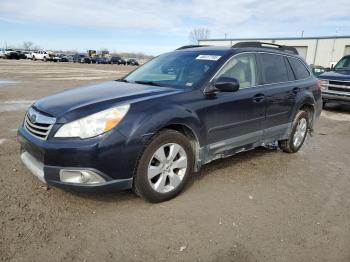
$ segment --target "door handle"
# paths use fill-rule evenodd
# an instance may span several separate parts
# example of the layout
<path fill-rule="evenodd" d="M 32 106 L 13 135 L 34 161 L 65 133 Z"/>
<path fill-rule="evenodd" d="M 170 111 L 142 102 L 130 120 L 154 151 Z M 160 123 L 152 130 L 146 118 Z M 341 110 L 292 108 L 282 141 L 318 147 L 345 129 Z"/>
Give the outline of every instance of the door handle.
<path fill-rule="evenodd" d="M 265 95 L 263 94 L 257 94 L 253 97 L 253 101 L 257 103 L 261 102 L 265 99 Z"/>
<path fill-rule="evenodd" d="M 296 87 L 297 88 L 293 88 L 292 92 L 293 94 L 297 94 L 300 90 L 300 88 Z"/>

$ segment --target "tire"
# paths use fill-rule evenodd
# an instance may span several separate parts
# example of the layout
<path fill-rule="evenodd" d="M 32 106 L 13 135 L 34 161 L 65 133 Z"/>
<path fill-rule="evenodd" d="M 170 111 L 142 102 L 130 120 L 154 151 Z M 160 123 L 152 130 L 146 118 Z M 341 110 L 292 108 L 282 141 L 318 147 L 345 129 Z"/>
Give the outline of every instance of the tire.
<path fill-rule="evenodd" d="M 192 147 L 188 139 L 178 131 L 167 129 L 158 134 L 149 142 L 140 158 L 135 172 L 133 186 L 133 191 L 139 196 L 150 202 L 154 203 L 166 201 L 171 199 L 178 195 L 183 189 L 189 180 L 194 170 L 194 155 Z M 163 161 L 158 161 L 158 155 L 162 155 L 161 152 L 163 152 L 165 157 Z M 174 150 L 175 154 L 171 154 L 172 150 Z"/>
<path fill-rule="evenodd" d="M 322 104 L 322 108 L 323 110 L 326 106 L 326 102 L 324 100 Z"/>
<path fill-rule="evenodd" d="M 44 62 L 47 62 L 47 58 L 45 56 L 43 59 Z"/>
<path fill-rule="evenodd" d="M 33 56 L 33 61 L 36 61 L 37 60 L 35 56 Z"/>
<path fill-rule="evenodd" d="M 284 152 L 291 153 L 295 153 L 299 151 L 299 150 L 302 146 L 306 138 L 309 128 L 309 116 L 307 112 L 305 111 L 299 110 L 295 117 L 293 122 L 292 131 L 288 139 L 286 140 L 282 140 L 278 141 L 279 146 Z"/>

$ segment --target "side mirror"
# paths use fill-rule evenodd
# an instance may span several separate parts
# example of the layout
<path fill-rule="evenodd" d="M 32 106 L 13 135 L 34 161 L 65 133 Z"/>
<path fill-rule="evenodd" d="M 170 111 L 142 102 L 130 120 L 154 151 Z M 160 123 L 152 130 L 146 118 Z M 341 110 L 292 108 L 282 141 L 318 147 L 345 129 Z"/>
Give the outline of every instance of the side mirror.
<path fill-rule="evenodd" d="M 214 85 L 217 89 L 223 92 L 234 92 L 239 90 L 239 83 L 237 79 L 229 77 L 219 77 L 216 81 Z"/>
<path fill-rule="evenodd" d="M 330 70 L 333 71 L 334 69 L 334 65 L 332 63 Z"/>

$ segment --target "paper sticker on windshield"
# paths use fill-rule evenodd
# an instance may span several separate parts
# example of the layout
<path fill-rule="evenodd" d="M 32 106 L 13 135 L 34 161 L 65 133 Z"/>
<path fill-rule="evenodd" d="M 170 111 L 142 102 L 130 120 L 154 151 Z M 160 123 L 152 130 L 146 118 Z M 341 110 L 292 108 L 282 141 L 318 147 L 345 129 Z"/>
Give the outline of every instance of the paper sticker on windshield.
<path fill-rule="evenodd" d="M 196 60 L 207 60 L 216 61 L 220 59 L 221 57 L 222 56 L 210 55 L 198 55 L 196 58 Z"/>

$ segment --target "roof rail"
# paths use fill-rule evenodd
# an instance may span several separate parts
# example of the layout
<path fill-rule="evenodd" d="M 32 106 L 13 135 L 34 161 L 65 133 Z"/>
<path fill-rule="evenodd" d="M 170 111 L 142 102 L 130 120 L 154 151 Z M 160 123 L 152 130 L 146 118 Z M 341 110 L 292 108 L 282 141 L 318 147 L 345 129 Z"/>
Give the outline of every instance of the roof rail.
<path fill-rule="evenodd" d="M 210 45 L 187 45 L 180 47 L 175 50 L 179 50 L 191 48 L 202 47 L 206 47 Z"/>
<path fill-rule="evenodd" d="M 234 45 L 231 47 L 236 48 L 250 47 L 255 48 L 268 48 L 287 52 L 299 55 L 299 54 L 296 48 L 294 47 L 283 45 L 275 44 L 271 43 L 259 42 L 239 42 Z"/>

